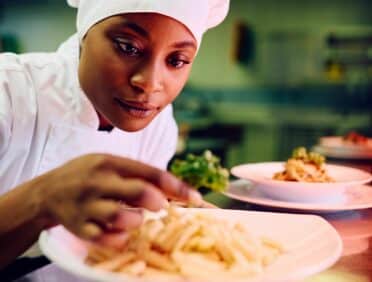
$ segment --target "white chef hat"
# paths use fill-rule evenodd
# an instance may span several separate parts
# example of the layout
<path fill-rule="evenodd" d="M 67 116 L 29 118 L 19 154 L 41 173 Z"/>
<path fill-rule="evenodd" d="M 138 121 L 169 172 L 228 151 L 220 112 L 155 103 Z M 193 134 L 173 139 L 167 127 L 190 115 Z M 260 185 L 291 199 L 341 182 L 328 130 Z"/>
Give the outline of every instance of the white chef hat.
<path fill-rule="evenodd" d="M 98 22 L 108 17 L 125 13 L 133 13 L 150 12 L 165 15 L 174 19 L 182 23 L 188 28 L 195 38 L 199 46 L 204 32 L 209 29 L 221 23 L 226 16 L 229 8 L 229 0 L 67 0 L 68 4 L 73 7 L 78 8 L 77 23 L 77 29 L 79 40 L 81 41 L 89 29 Z"/>

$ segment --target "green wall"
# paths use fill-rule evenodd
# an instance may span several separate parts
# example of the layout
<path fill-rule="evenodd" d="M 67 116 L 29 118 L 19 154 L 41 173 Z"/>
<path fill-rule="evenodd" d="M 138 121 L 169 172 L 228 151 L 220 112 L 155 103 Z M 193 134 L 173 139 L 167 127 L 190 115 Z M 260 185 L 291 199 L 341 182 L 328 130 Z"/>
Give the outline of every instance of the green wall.
<path fill-rule="evenodd" d="M 324 58 L 327 54 L 324 41 L 325 37 L 330 31 L 353 33 L 366 31 L 371 32 L 372 28 L 372 1 L 362 0 L 339 0 L 335 1 L 311 0 L 301 0 L 297 1 L 285 0 L 280 1 L 272 0 L 232 0 L 230 12 L 225 22 L 220 26 L 206 34 L 191 76 L 190 84 L 199 87 L 242 87 L 265 83 L 270 83 L 271 80 L 292 82 L 322 80 L 321 74 Z M 249 65 L 239 65 L 232 60 L 234 29 L 234 23 L 241 19 L 252 27 L 256 36 L 256 48 L 255 61 Z M 281 40 L 273 40 L 279 36 L 281 36 Z M 287 76 L 277 74 L 284 72 Z"/>
<path fill-rule="evenodd" d="M 27 4 L 17 4 L 18 1 L 9 1 L 2 5 L 2 11 L 0 11 L 0 34 L 5 33 L 10 33 L 16 35 L 19 39 L 22 53 L 23 52 L 53 51 L 70 35 L 74 33 L 75 27 L 75 10 L 68 7 L 64 0 L 58 1 L 49 1 L 48 4 L 37 1 L 28 1 Z M 24 3 L 25 1 L 20 1 Z"/>

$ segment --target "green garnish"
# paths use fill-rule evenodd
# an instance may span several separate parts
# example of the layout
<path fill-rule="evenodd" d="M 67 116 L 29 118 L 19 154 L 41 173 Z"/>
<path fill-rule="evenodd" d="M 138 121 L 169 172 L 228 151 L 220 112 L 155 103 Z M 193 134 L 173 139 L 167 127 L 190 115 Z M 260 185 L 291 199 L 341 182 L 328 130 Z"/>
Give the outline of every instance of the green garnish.
<path fill-rule="evenodd" d="M 299 147 L 294 149 L 292 154 L 292 158 L 302 160 L 306 163 L 313 163 L 319 166 L 320 166 L 325 163 L 325 157 L 322 155 L 318 153 L 310 151 L 308 153 L 305 147 Z"/>
<path fill-rule="evenodd" d="M 228 170 L 222 167 L 220 163 L 220 159 L 216 156 L 211 152 L 211 151 L 207 150 L 201 155 L 188 154 L 185 160 L 176 159 L 170 166 L 170 171 L 175 175 L 181 179 L 197 189 L 202 188 L 207 188 L 214 191 L 219 192 L 224 191 L 228 184 L 229 174 Z"/>

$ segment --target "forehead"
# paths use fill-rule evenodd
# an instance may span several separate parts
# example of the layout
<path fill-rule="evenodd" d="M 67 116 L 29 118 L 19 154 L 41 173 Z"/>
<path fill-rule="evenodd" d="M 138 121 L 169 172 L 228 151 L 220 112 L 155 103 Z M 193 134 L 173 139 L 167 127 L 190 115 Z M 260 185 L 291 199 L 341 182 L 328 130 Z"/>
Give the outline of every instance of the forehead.
<path fill-rule="evenodd" d="M 129 13 L 125 14 L 122 14 L 109 17 L 99 23 L 102 26 L 107 29 L 121 31 L 119 30 L 131 29 L 141 35 L 145 36 L 152 37 L 152 34 L 156 34 L 156 38 L 158 39 L 173 38 L 175 41 L 192 40 L 196 45 L 196 41 L 193 35 L 190 31 L 185 25 L 178 21 L 170 17 L 163 15 L 155 13 Z M 161 38 L 159 38 L 159 33 L 161 33 Z M 143 32 L 141 32 L 141 28 Z"/>

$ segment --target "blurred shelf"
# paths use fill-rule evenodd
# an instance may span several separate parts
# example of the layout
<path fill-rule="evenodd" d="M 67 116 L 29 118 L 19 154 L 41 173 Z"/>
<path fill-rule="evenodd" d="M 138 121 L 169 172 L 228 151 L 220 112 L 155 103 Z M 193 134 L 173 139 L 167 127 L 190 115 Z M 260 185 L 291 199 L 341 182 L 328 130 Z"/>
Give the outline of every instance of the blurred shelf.
<path fill-rule="evenodd" d="M 296 126 L 325 128 L 328 127 L 336 128 L 349 125 L 352 127 L 356 127 L 371 126 L 371 113 L 354 113 L 350 115 L 347 115 L 327 109 L 318 107 L 310 108 L 303 108 L 294 106 L 270 106 L 256 105 L 241 103 L 215 103 L 210 105 L 211 117 L 215 123 L 226 124 L 236 124 L 247 125 L 252 124 L 268 126 L 274 126 L 291 125 Z"/>

